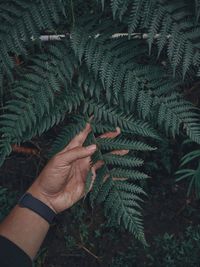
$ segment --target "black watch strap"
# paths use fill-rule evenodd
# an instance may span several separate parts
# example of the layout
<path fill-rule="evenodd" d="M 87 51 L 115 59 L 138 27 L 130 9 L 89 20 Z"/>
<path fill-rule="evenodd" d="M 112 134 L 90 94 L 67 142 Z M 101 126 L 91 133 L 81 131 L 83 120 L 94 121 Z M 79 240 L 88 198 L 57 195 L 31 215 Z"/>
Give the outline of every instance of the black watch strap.
<path fill-rule="evenodd" d="M 18 203 L 20 207 L 28 208 L 29 209 L 41 216 L 44 219 L 50 224 L 51 224 L 56 216 L 56 214 L 54 211 L 41 201 L 34 197 L 29 193 L 25 193 L 21 198 Z"/>

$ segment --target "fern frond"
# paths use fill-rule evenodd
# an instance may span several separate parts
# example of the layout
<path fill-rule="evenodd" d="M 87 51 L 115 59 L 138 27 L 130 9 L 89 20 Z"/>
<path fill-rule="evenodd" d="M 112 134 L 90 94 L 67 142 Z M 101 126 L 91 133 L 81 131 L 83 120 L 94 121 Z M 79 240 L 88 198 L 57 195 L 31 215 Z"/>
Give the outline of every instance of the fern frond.
<path fill-rule="evenodd" d="M 128 170 L 119 168 L 115 168 L 111 170 L 110 173 L 112 177 L 120 178 L 125 179 L 123 178 L 127 179 L 126 178 L 130 180 L 143 180 L 149 178 L 149 176 L 148 175 L 143 173 L 136 170 Z"/>
<path fill-rule="evenodd" d="M 104 180 L 107 174 L 107 169 L 105 165 L 99 170 L 97 170 L 97 175 L 93 185 L 92 191 L 90 195 L 90 202 L 93 207 L 96 202 L 97 200 L 97 198 L 99 195 L 99 193 L 103 185 Z M 106 198 L 103 198 L 103 202 L 105 199 Z M 107 195 L 107 191 L 106 189 L 106 193 Z"/>
<path fill-rule="evenodd" d="M 180 166 L 182 167 L 187 164 L 194 160 L 194 159 L 198 159 L 200 156 L 200 150 L 195 150 L 193 151 L 188 153 L 184 156 L 183 156 L 181 160 L 181 164 Z"/>
<path fill-rule="evenodd" d="M 181 169 L 176 172 L 176 177 L 177 175 L 176 181 L 179 182 L 186 179 L 189 180 L 189 184 L 187 193 L 188 197 L 191 193 L 193 189 L 194 189 L 196 196 L 199 200 L 200 196 L 200 166 L 199 159 L 200 155 L 199 150 L 195 150 L 197 151 L 193 151 L 187 154 L 182 158 L 182 162 L 181 166 L 186 165 L 187 165 L 196 159 L 198 159 L 198 163 L 196 168 L 192 169 L 189 168 L 185 169 Z"/>
<path fill-rule="evenodd" d="M 115 19 L 116 13 L 119 9 L 121 6 L 122 8 L 123 2 L 123 0 L 113 0 L 111 1 L 111 5 L 113 16 L 114 20 Z"/>
<path fill-rule="evenodd" d="M 143 160 L 132 156 L 122 156 L 108 153 L 103 155 L 103 160 L 104 160 L 106 164 L 111 164 L 117 166 L 126 167 L 130 167 L 130 168 L 142 166 L 144 162 Z"/>
<path fill-rule="evenodd" d="M 90 193 L 90 200 L 93 207 L 96 203 L 106 202 L 104 203 L 110 202 L 110 209 L 112 205 L 117 205 L 118 207 L 123 207 L 125 213 L 121 214 L 121 210 L 116 210 L 115 206 L 113 206 L 114 210 L 111 212 L 113 219 L 115 219 L 119 222 L 123 221 L 126 228 L 134 233 L 136 237 L 145 242 L 141 232 L 143 228 L 140 212 L 141 207 L 139 203 L 142 199 L 137 194 L 143 194 L 143 190 L 137 185 L 133 185 L 129 188 L 122 186 L 123 192 L 120 187 L 115 189 L 115 179 L 136 181 L 148 178 L 147 175 L 139 171 L 131 169 L 131 170 L 124 169 L 121 167 L 138 167 L 142 165 L 143 161 L 131 155 L 123 157 L 118 155 L 104 154 L 104 150 L 121 149 L 132 149 L 144 151 L 152 150 L 153 148 L 140 141 L 129 141 L 125 139 L 119 138 L 112 139 L 95 137 L 93 133 L 90 133 L 85 143 L 85 145 L 92 143 L 96 143 L 98 147 L 97 155 L 93 157 L 93 163 L 97 162 L 99 159 L 104 161 L 104 165 L 97 173 L 93 187 Z M 52 147 L 52 151 L 51 155 L 53 155 L 65 147 L 68 142 L 77 134 L 77 131 L 82 129 L 85 124 L 83 124 L 84 118 L 78 116 L 72 124 L 64 127 L 59 136 Z M 121 196 L 115 199 L 115 204 L 110 196 L 115 192 Z M 88 188 L 90 184 L 91 174 L 89 173 L 87 177 L 88 179 L 86 187 L 86 191 L 88 192 Z M 96 122 L 95 117 L 92 123 L 93 128 Z M 128 220 L 129 224 L 126 224 L 126 220 Z M 106 209 L 108 206 L 106 203 Z"/>
<path fill-rule="evenodd" d="M 97 122 L 102 120 L 102 119 L 108 122 L 112 125 L 116 127 L 119 127 L 126 132 L 132 133 L 155 138 L 158 138 L 158 135 L 157 135 L 155 130 L 146 122 L 141 121 L 139 120 L 135 120 L 133 116 L 123 114 L 123 112 L 119 108 L 113 107 L 110 108 L 109 106 L 103 103 L 97 103 L 91 100 L 86 103 L 85 102 L 84 111 L 88 111 L 90 115 L 94 115 L 95 119 Z"/>
<path fill-rule="evenodd" d="M 63 127 L 61 132 L 57 137 L 52 146 L 49 154 L 49 158 L 53 156 L 57 153 L 64 149 L 69 142 L 81 131 L 85 128 L 86 122 L 86 120 L 81 116 L 74 116 L 70 118 L 73 122 L 67 124 L 67 126 Z"/>
<path fill-rule="evenodd" d="M 194 0 L 195 2 L 195 8 L 196 18 L 196 22 L 200 21 L 199 20 L 200 14 L 200 1 L 198 0 Z"/>
<path fill-rule="evenodd" d="M 180 126 L 182 125 L 184 130 L 185 130 L 187 135 L 194 141 L 198 143 L 200 142 L 199 123 L 199 117 L 198 110 L 194 112 L 196 108 L 189 102 L 184 100 L 179 94 L 173 94 L 167 97 L 163 98 L 164 102 L 159 99 L 159 104 L 161 101 L 161 105 L 159 106 L 158 113 L 158 122 L 160 125 L 164 125 L 165 129 L 168 134 L 169 130 L 169 128 L 173 136 L 180 133 L 179 132 Z"/>
<path fill-rule="evenodd" d="M 107 150 L 112 149 L 128 149 L 138 151 L 152 151 L 156 149 L 156 148 L 144 143 L 145 142 L 137 141 L 131 141 L 121 137 L 119 137 L 114 139 L 106 138 L 98 138 L 97 141 L 101 149 Z"/>
<path fill-rule="evenodd" d="M 40 31 L 46 29 L 52 29 L 56 23 L 58 23 L 63 17 L 63 7 L 62 2 L 58 1 L 57 2 L 52 0 L 48 1 L 44 0 L 39 1 L 35 1 L 11 0 L 7 1 L 3 0 L 0 5 L 0 19 L 1 23 L 0 44 L 1 47 L 0 52 L 0 62 L 1 60 L 0 69 L 8 74 L 10 78 L 13 78 L 12 71 L 13 66 L 14 68 L 14 63 L 12 59 L 11 54 L 19 55 L 27 54 L 26 44 L 31 44 L 32 39 L 38 39 L 40 35 Z"/>
<path fill-rule="evenodd" d="M 82 94 L 76 94 L 68 91 L 71 85 L 71 80 L 73 76 L 75 61 L 72 60 L 68 49 L 68 45 L 65 41 L 56 48 L 53 46 L 49 46 L 48 52 L 36 55 L 29 59 L 28 66 L 25 72 L 24 65 L 22 68 L 22 73 L 13 84 L 12 93 L 12 97 L 7 102 L 4 108 L 5 113 L 1 115 L 1 128 L 0 130 L 3 138 L 6 138 L 5 142 L 12 142 L 17 140 L 17 142 L 24 141 L 27 137 L 32 138 L 35 134 L 40 134 L 54 125 L 63 119 L 63 114 L 67 111 L 69 112 L 74 109 L 79 105 Z M 61 94 L 62 101 L 58 107 L 56 102 L 59 102 L 60 96 Z M 63 55 L 67 56 L 65 60 L 63 60 Z M 62 86 L 66 88 L 63 91 Z"/>
<path fill-rule="evenodd" d="M 183 65 L 182 74 L 184 78 L 189 68 L 189 67 L 193 65 L 192 59 L 197 50 L 196 43 L 200 36 L 199 29 L 199 1 L 195 0 L 196 8 L 192 9 L 190 2 L 176 0 L 171 3 L 168 1 L 158 1 L 150 0 L 139 1 L 137 0 L 131 1 L 125 0 L 126 5 L 130 4 L 131 8 L 127 9 L 123 19 L 120 17 L 124 23 L 128 25 L 130 35 L 135 32 L 145 32 L 146 28 L 148 31 L 148 38 L 149 50 L 150 52 L 156 36 L 158 35 L 157 41 L 158 49 L 158 54 L 159 56 L 165 47 L 168 49 L 168 54 L 174 74 L 179 66 Z M 115 8 L 112 10 L 115 17 L 120 15 L 121 5 L 115 5 Z M 194 23 L 194 12 L 196 16 L 196 23 Z"/>
<path fill-rule="evenodd" d="M 142 8 L 143 10 L 144 6 L 145 0 L 137 0 L 132 4 L 132 8 L 130 13 L 129 22 L 129 35 L 130 37 L 131 33 L 135 31 L 139 25 L 139 24 L 141 20 Z M 116 10 L 116 7 L 115 8 Z"/>
<path fill-rule="evenodd" d="M 99 76 L 104 88 L 109 103 L 111 100 L 112 90 L 114 95 L 114 103 L 118 102 L 122 111 L 126 104 L 127 113 L 138 111 L 136 113 L 143 119 L 151 120 L 157 116 L 159 125 L 165 124 L 166 133 L 170 133 L 174 136 L 179 133 L 182 125 L 183 125 L 187 135 L 195 141 L 199 142 L 198 112 L 195 112 L 194 108 L 179 97 L 170 96 L 169 93 L 179 89 L 177 87 L 183 82 L 176 79 L 172 80 L 170 72 L 169 74 L 163 69 L 153 65 L 142 66 L 133 62 L 132 62 L 130 70 L 128 63 L 124 64 L 123 60 L 124 56 L 122 47 L 131 48 L 135 44 L 136 50 L 132 52 L 134 60 L 136 60 L 138 56 L 140 58 L 139 54 L 135 55 L 137 50 L 138 44 L 142 45 L 142 42 L 132 40 L 128 41 L 124 38 L 120 38 L 119 40 L 101 40 L 101 36 L 94 40 L 88 39 L 88 43 L 93 45 L 98 51 L 100 59 L 105 55 L 104 62 L 104 67 L 106 61 L 106 70 L 105 74 Z M 99 104 L 94 106 L 91 103 L 89 108 L 87 102 L 85 110 L 90 110 L 90 114 L 97 114 L 100 120 L 104 117 L 103 106 L 98 107 Z M 181 47 L 177 46 L 177 42 L 171 42 L 176 48 L 176 54 L 172 55 L 171 61 L 175 60 L 173 64 L 177 65 L 180 57 Z M 110 118 L 113 111 L 110 107 L 109 115 L 105 119 L 109 119 L 112 124 L 115 120 L 117 125 L 124 129 L 124 125 L 118 120 Z M 188 69 L 189 65 L 187 61 L 188 57 L 184 62 L 184 68 Z M 92 67 L 93 63 L 90 63 L 89 70 L 93 71 Z M 87 44 L 85 48 L 81 48 L 87 54 Z M 169 101 L 171 104 L 166 112 L 166 105 L 169 105 Z M 98 74 L 98 67 L 95 73 L 95 78 Z M 148 136 L 148 131 L 145 131 L 144 136 Z M 183 45 L 183 42 L 179 40 L 179 45 Z M 76 48 L 77 50 L 80 44 L 76 43 Z M 124 99 L 121 98 L 121 92 L 123 92 Z M 174 107 L 171 111 L 172 103 L 174 103 Z M 101 70 L 101 62 L 99 68 L 99 73 Z M 106 73 L 110 78 L 107 84 L 108 79 Z M 169 95 L 166 99 L 165 97 L 168 93 Z M 137 133 L 142 134 L 141 130 Z M 77 29 L 80 35 L 80 29 Z M 98 90 L 101 90 L 99 85 Z M 175 106 L 179 107 L 176 110 Z M 84 57 L 84 52 L 82 56 Z M 131 52 L 129 56 L 130 59 Z"/>
<path fill-rule="evenodd" d="M 135 204 L 135 202 L 131 196 L 134 193 L 138 194 L 143 193 L 141 189 L 135 185 L 122 182 L 114 182 L 113 185 L 108 197 L 105 203 L 106 214 L 110 221 L 113 222 L 118 222 L 118 224 L 123 224 L 125 228 L 126 229 L 133 233 L 136 237 L 138 239 L 144 243 L 145 245 L 146 243 L 144 235 L 144 231 L 142 223 L 141 214 L 139 210 Z M 129 194 L 129 197 L 126 196 Z"/>
<path fill-rule="evenodd" d="M 154 14 L 151 22 L 150 25 L 148 33 L 148 39 L 149 49 L 149 53 L 151 53 L 151 50 L 155 35 L 157 34 L 163 19 L 165 15 L 164 10 L 161 6 L 160 8 L 158 8 L 154 10 Z"/>

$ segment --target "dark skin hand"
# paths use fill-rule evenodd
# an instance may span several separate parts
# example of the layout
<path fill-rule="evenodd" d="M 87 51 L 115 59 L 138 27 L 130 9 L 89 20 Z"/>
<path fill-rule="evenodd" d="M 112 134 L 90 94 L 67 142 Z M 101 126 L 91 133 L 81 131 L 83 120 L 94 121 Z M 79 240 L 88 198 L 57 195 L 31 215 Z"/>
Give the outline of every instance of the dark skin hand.
<path fill-rule="evenodd" d="M 99 161 L 91 168 L 91 157 L 97 148 L 94 144 L 87 147 L 82 147 L 88 135 L 91 131 L 91 125 L 88 123 L 83 131 L 73 138 L 69 144 L 60 152 L 55 155 L 47 164 L 33 184 L 27 191 L 50 207 L 54 212 L 59 213 L 69 208 L 82 198 L 85 193 L 85 185 L 87 173 L 91 169 L 93 176 L 92 179 L 94 181 L 96 174 L 96 170 L 102 166 L 105 162 Z M 23 250 L 33 259 L 42 243 L 49 229 L 49 225 L 42 217 L 30 210 L 25 208 L 22 208 L 17 205 L 3 222 L 0 226 L 0 234 L 13 242 Z M 106 133 L 100 136 L 102 138 L 116 138 L 120 133 L 120 129 L 117 127 L 115 132 Z M 126 150 L 112 151 L 111 153 L 123 155 L 128 153 L 127 149 Z"/>
<path fill-rule="evenodd" d="M 91 156 L 96 150 L 96 145 L 92 145 L 86 148 L 83 145 L 88 135 L 91 131 L 91 127 L 89 123 L 88 123 L 83 131 L 79 134 L 60 152 L 54 156 L 43 170 L 35 182 L 29 190 L 29 192 L 33 194 L 39 198 L 45 200 L 52 209 L 57 213 L 61 212 L 66 209 L 70 207 L 84 196 L 85 192 L 85 182 L 87 174 L 90 169 L 91 163 Z M 109 132 L 104 134 L 99 137 L 103 138 L 113 138 L 117 137 L 120 133 L 120 129 L 117 127 L 115 132 Z M 96 174 L 96 170 L 100 168 L 104 164 L 102 161 L 98 161 L 91 169 L 93 175 L 92 180 L 94 181 Z M 113 151 L 112 153 L 124 154 L 129 151 L 120 150 L 122 151 Z M 38 192 L 38 188 L 40 189 Z"/>

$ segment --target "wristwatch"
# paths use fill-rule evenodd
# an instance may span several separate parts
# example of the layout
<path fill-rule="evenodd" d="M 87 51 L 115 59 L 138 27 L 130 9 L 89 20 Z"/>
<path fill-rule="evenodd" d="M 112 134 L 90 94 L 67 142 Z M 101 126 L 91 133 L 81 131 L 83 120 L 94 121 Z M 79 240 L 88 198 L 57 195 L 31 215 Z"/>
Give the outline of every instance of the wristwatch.
<path fill-rule="evenodd" d="M 44 219 L 50 224 L 52 224 L 56 216 L 56 213 L 50 208 L 48 206 L 38 199 L 34 197 L 29 193 L 25 193 L 20 199 L 18 203 L 19 206 L 25 208 L 27 208 L 31 210 L 39 215 Z"/>

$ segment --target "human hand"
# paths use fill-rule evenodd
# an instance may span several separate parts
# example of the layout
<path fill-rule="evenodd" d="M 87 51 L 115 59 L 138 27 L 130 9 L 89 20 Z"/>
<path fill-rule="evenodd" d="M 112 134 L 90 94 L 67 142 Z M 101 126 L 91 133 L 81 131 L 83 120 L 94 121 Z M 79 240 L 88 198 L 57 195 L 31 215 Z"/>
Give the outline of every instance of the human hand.
<path fill-rule="evenodd" d="M 87 147 L 83 147 L 83 143 L 84 143 L 88 135 L 91 131 L 91 127 L 88 122 L 85 129 L 73 138 L 69 144 L 60 152 L 55 155 L 48 163 L 42 171 L 39 176 L 33 184 L 28 191 L 30 193 L 34 196 L 42 201 L 57 213 L 61 212 L 66 209 L 70 207 L 83 197 L 85 193 L 85 184 L 87 175 L 90 167 L 93 175 L 91 180 L 94 181 L 96 174 L 97 169 L 101 167 L 105 162 L 99 161 L 91 168 L 91 158 L 92 154 L 97 150 L 96 145 L 91 145 Z M 109 132 L 104 134 L 99 137 L 103 138 L 114 138 L 120 134 L 120 129 L 117 127 L 115 132 Z M 123 150 L 121 151 L 114 151 L 111 153 L 120 154 L 125 154 L 128 152 Z"/>

